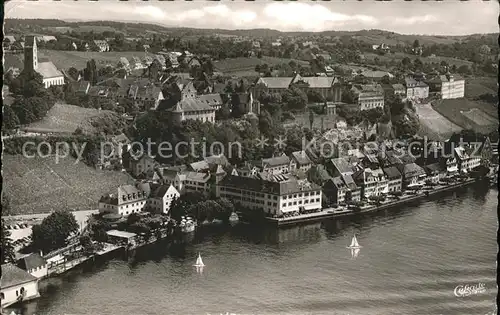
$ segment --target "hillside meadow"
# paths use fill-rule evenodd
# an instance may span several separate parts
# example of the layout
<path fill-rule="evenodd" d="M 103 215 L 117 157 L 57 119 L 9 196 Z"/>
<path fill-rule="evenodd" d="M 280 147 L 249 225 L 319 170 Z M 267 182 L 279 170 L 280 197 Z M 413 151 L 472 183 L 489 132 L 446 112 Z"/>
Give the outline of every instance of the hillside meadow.
<path fill-rule="evenodd" d="M 28 158 L 21 155 L 15 155 L 3 154 L 3 169 L 4 191 L 10 202 L 10 214 L 25 214 L 44 213 L 56 210 L 83 210 L 96 209 L 99 198 L 104 194 L 116 192 L 117 186 L 133 182 L 132 178 L 127 174 L 123 172 L 98 170 L 88 166 L 82 162 L 76 163 L 75 158 L 61 158 L 57 164 L 53 155 L 46 158 Z"/>

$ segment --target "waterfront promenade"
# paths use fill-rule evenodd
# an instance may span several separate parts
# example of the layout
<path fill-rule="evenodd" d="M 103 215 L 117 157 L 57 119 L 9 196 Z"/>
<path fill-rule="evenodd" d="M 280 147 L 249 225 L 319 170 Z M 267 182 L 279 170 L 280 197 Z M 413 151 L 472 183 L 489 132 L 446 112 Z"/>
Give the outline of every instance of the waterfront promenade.
<path fill-rule="evenodd" d="M 348 209 L 344 207 L 332 208 L 326 208 L 314 213 L 298 215 L 286 218 L 273 218 L 267 217 L 266 220 L 271 224 L 279 227 L 282 226 L 288 226 L 302 223 L 318 221 L 325 219 L 329 219 L 354 215 L 374 212 L 405 204 L 414 201 L 421 200 L 442 192 L 453 190 L 457 188 L 467 186 L 477 181 L 474 179 L 467 179 L 467 180 L 447 185 L 441 185 L 433 187 L 432 190 L 423 190 L 414 194 L 410 194 L 406 192 L 401 196 L 396 199 L 388 200 L 382 202 L 378 205 L 366 205 L 357 210 Z"/>

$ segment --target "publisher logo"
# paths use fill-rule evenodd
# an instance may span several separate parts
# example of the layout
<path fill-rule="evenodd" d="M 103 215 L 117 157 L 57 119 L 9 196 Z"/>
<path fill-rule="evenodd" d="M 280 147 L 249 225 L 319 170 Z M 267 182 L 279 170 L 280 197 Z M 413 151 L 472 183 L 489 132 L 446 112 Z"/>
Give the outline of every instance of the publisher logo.
<path fill-rule="evenodd" d="M 460 285 L 455 288 L 454 291 L 455 296 L 460 297 L 464 297 L 481 294 L 486 292 L 486 289 L 484 283 L 480 283 L 476 285 Z"/>

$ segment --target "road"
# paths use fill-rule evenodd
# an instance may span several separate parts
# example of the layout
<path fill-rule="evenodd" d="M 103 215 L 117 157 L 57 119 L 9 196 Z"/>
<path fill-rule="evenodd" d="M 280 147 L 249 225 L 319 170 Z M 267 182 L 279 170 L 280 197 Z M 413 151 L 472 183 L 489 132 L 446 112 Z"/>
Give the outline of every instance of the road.
<path fill-rule="evenodd" d="M 7 216 L 3 217 L 7 225 L 12 225 L 17 222 L 18 223 L 26 223 L 30 225 L 26 228 L 22 229 L 8 229 L 11 234 L 11 239 L 14 241 L 31 235 L 32 232 L 31 225 L 40 223 L 42 219 L 46 217 L 51 213 L 41 213 L 43 214 L 21 215 L 11 216 Z M 80 228 L 84 228 L 86 224 L 87 219 L 91 214 L 98 213 L 98 210 L 83 210 L 81 211 L 72 211 L 78 224 L 79 224 Z"/>

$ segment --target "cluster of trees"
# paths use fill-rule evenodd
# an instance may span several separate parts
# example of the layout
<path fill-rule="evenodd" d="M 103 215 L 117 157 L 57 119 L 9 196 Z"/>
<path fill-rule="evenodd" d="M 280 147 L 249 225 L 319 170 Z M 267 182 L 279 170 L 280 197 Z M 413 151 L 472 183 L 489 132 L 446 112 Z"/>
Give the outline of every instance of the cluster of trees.
<path fill-rule="evenodd" d="M 33 225 L 32 232 L 33 247 L 46 253 L 63 247 L 67 245 L 69 237 L 76 234 L 79 230 L 79 226 L 73 214 L 67 211 L 55 211 L 42 220 L 41 224 Z"/>
<path fill-rule="evenodd" d="M 1 245 L 0 249 L 1 253 L 1 264 L 10 263 L 16 262 L 15 261 L 15 255 L 13 243 L 11 237 L 11 232 L 6 229 L 4 220 L 2 218 L 1 223 Z"/>
<path fill-rule="evenodd" d="M 182 216 L 190 216 L 194 218 L 199 222 L 207 221 L 211 221 L 215 219 L 227 221 L 232 212 L 236 209 L 231 201 L 225 198 L 219 198 L 215 200 L 208 199 L 203 195 L 199 193 L 188 193 L 172 201 L 172 204 L 170 210 L 170 214 L 172 218 L 178 221 L 180 220 Z"/>
<path fill-rule="evenodd" d="M 28 124 L 42 119 L 53 106 L 57 98 L 61 96 L 62 91 L 60 87 L 53 86 L 48 89 L 44 89 L 43 79 L 41 75 L 35 72 L 23 72 L 16 78 L 6 75 L 5 82 L 9 87 L 9 91 L 15 96 L 12 105 L 5 107 L 5 111 L 3 119 L 2 130 L 9 130 L 14 128 L 20 124 Z"/>

